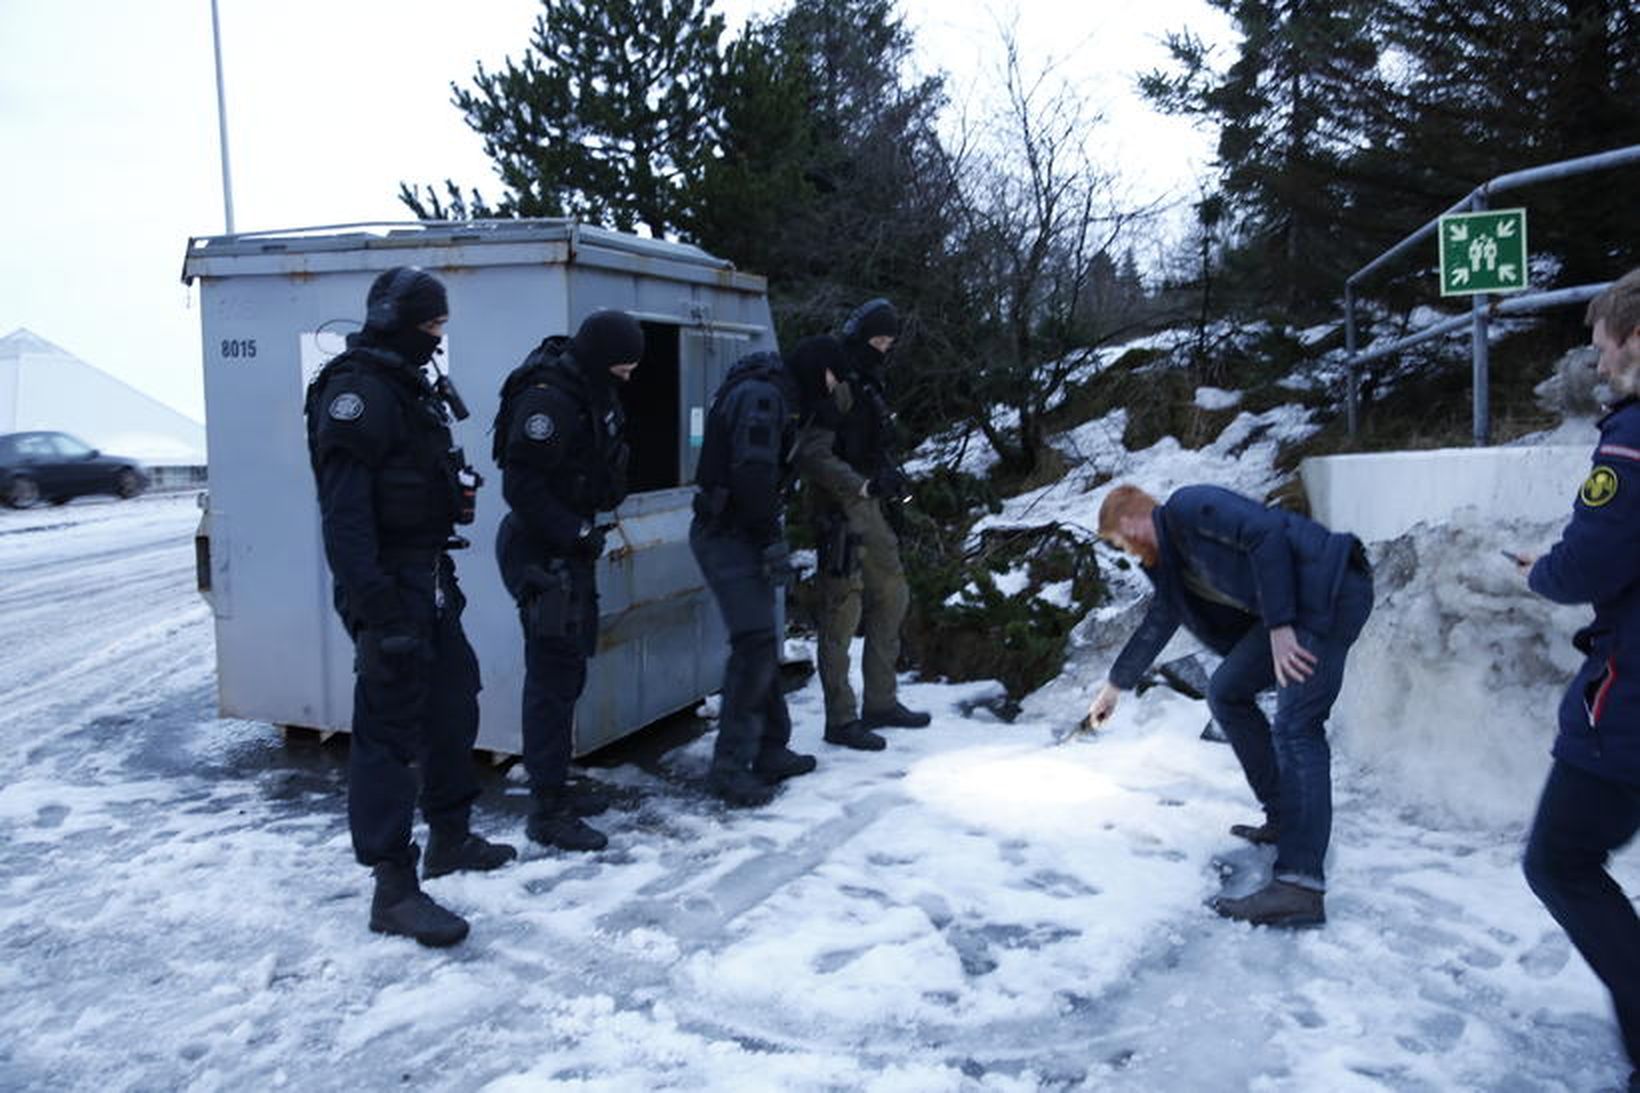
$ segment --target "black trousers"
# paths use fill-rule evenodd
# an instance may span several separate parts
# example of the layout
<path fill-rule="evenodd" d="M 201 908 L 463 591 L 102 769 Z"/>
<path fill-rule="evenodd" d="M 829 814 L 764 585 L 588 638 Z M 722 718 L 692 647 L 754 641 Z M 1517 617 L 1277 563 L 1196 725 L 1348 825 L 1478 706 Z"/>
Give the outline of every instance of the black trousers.
<path fill-rule="evenodd" d="M 1640 786 L 1605 779 L 1581 768 L 1556 760 L 1546 782 L 1528 842 L 1523 865 L 1529 885 L 1610 992 L 1631 1066 L 1640 1072 L 1640 922 L 1632 903 L 1604 868 L 1611 852 L 1628 844 L 1640 827 Z"/>
<path fill-rule="evenodd" d="M 420 770 L 419 805 L 429 825 L 465 830 L 479 787 L 471 754 L 478 729 L 479 664 L 460 623 L 464 599 L 455 580 L 453 564 L 447 555 L 431 553 L 390 566 L 424 648 L 410 655 L 379 656 L 380 634 L 364 629 L 354 631 L 356 677 L 348 778 L 348 813 L 356 859 L 366 867 L 388 861 L 408 863 L 414 859 L 411 830 L 418 797 L 418 782 L 413 765 Z M 348 621 L 344 597 L 338 592 L 338 608 Z"/>
<path fill-rule="evenodd" d="M 713 768 L 748 770 L 760 755 L 779 751 L 788 745 L 792 727 L 779 680 L 774 587 L 764 571 L 761 548 L 743 537 L 710 529 L 697 515 L 690 532 L 690 546 L 723 615 L 730 637 L 730 650 L 722 691 L 718 733 L 714 751 Z"/>
<path fill-rule="evenodd" d="M 523 760 L 535 802 L 548 808 L 555 803 L 564 784 L 573 748 L 574 709 L 587 681 L 587 661 L 597 647 L 598 609 L 594 563 L 585 559 L 569 559 L 542 554 L 509 513 L 498 530 L 497 557 L 503 581 L 518 605 L 525 646 L 525 676 L 522 693 L 521 726 Z"/>

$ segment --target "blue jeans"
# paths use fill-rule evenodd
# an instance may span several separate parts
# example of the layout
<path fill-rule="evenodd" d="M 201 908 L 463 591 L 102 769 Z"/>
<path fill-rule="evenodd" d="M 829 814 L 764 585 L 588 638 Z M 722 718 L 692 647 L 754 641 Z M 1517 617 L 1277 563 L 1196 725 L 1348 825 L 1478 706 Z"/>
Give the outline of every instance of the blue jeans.
<path fill-rule="evenodd" d="M 1324 891 L 1324 862 L 1330 838 L 1331 816 L 1330 750 L 1325 731 L 1326 721 L 1341 688 L 1347 655 L 1372 609 L 1373 591 L 1370 574 L 1353 565 L 1345 572 L 1335 604 L 1333 625 L 1326 635 L 1297 628 L 1298 642 L 1317 658 L 1313 673 L 1306 680 L 1279 688 L 1273 726 L 1257 705 L 1257 695 L 1276 684 L 1268 629 L 1255 624 L 1236 644 L 1210 679 L 1208 701 L 1212 714 L 1226 734 L 1254 794 L 1269 820 L 1279 831 L 1274 877 L 1284 881 Z"/>
<path fill-rule="evenodd" d="M 1640 828 L 1640 787 L 1603 778 L 1557 759 L 1548 776 L 1528 840 L 1523 866 L 1528 884 L 1611 993 L 1622 1037 L 1632 1066 L 1640 1071 L 1640 921 L 1631 902 L 1604 869 L 1610 852 L 1626 845 Z"/>

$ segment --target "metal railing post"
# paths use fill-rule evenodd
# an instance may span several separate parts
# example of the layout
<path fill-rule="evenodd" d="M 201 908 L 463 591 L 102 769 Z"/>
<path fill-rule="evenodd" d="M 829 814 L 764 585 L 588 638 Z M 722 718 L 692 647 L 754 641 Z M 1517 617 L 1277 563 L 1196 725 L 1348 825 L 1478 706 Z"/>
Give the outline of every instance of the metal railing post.
<path fill-rule="evenodd" d="M 1471 337 L 1472 341 L 1473 427 L 1474 446 L 1485 446 L 1489 444 L 1490 428 L 1489 403 L 1489 317 L 1490 296 L 1478 293 L 1472 299 Z M 1485 186 L 1477 190 L 1472 201 L 1472 210 L 1478 212 L 1485 211 L 1489 205 Z"/>
<path fill-rule="evenodd" d="M 1353 286 L 1346 284 L 1344 297 L 1345 309 L 1345 344 L 1347 359 L 1347 432 L 1351 439 L 1357 437 L 1359 425 L 1360 367 L 1356 359 L 1356 334 Z"/>

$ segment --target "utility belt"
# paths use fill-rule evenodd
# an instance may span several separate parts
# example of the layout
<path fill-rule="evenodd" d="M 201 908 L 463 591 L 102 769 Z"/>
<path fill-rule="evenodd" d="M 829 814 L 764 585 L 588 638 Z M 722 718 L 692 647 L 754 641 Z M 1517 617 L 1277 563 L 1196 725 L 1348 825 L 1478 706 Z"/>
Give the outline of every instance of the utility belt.
<path fill-rule="evenodd" d="M 844 511 L 835 508 L 822 511 L 817 517 L 815 528 L 818 570 L 822 576 L 834 578 L 849 578 L 860 570 L 860 547 L 863 540 L 860 534 L 852 530 Z"/>

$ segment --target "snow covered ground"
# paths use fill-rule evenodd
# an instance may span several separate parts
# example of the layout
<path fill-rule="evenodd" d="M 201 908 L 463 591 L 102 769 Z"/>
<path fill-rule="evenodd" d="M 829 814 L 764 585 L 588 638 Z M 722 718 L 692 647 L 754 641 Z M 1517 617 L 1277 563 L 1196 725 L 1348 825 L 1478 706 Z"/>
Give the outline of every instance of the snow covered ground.
<path fill-rule="evenodd" d="M 865 755 L 824 746 L 817 683 L 791 696 L 798 744 L 822 763 L 762 811 L 726 812 L 699 792 L 711 735 L 595 774 L 617 788 L 609 851 L 588 857 L 541 851 L 523 841 L 523 787 L 491 774 L 478 826 L 524 846 L 522 862 L 493 874 L 432 881 L 431 891 L 473 919 L 472 939 L 441 953 L 366 932 L 367 874 L 351 862 L 343 806 L 343 749 L 285 748 L 268 726 L 215 718 L 209 614 L 193 590 L 191 497 L 0 514 L 0 765 L 0 1089 L 985 1090 L 1589 1090 L 1615 1087 L 1624 1072 L 1604 993 L 1520 880 L 1517 849 L 1532 800 L 1509 802 L 1499 823 L 1465 823 L 1406 806 L 1361 760 L 1341 755 L 1327 928 L 1293 936 L 1219 921 L 1202 901 L 1260 883 L 1268 855 L 1224 834 L 1254 814 L 1229 749 L 1199 740 L 1203 707 L 1168 691 L 1128 699 L 1100 737 L 1051 747 L 1052 732 L 1079 716 L 1105 664 L 1083 655 L 1009 726 L 977 707 L 995 687 L 909 683 L 903 698 L 937 712 L 931 729 L 891 731 L 889 751 Z M 1456 789 L 1467 785 L 1460 748 L 1437 753 Z M 1631 891 L 1640 879 L 1632 853 L 1618 867 Z M 1244 414 L 1242 437 L 1264 421 Z"/>

